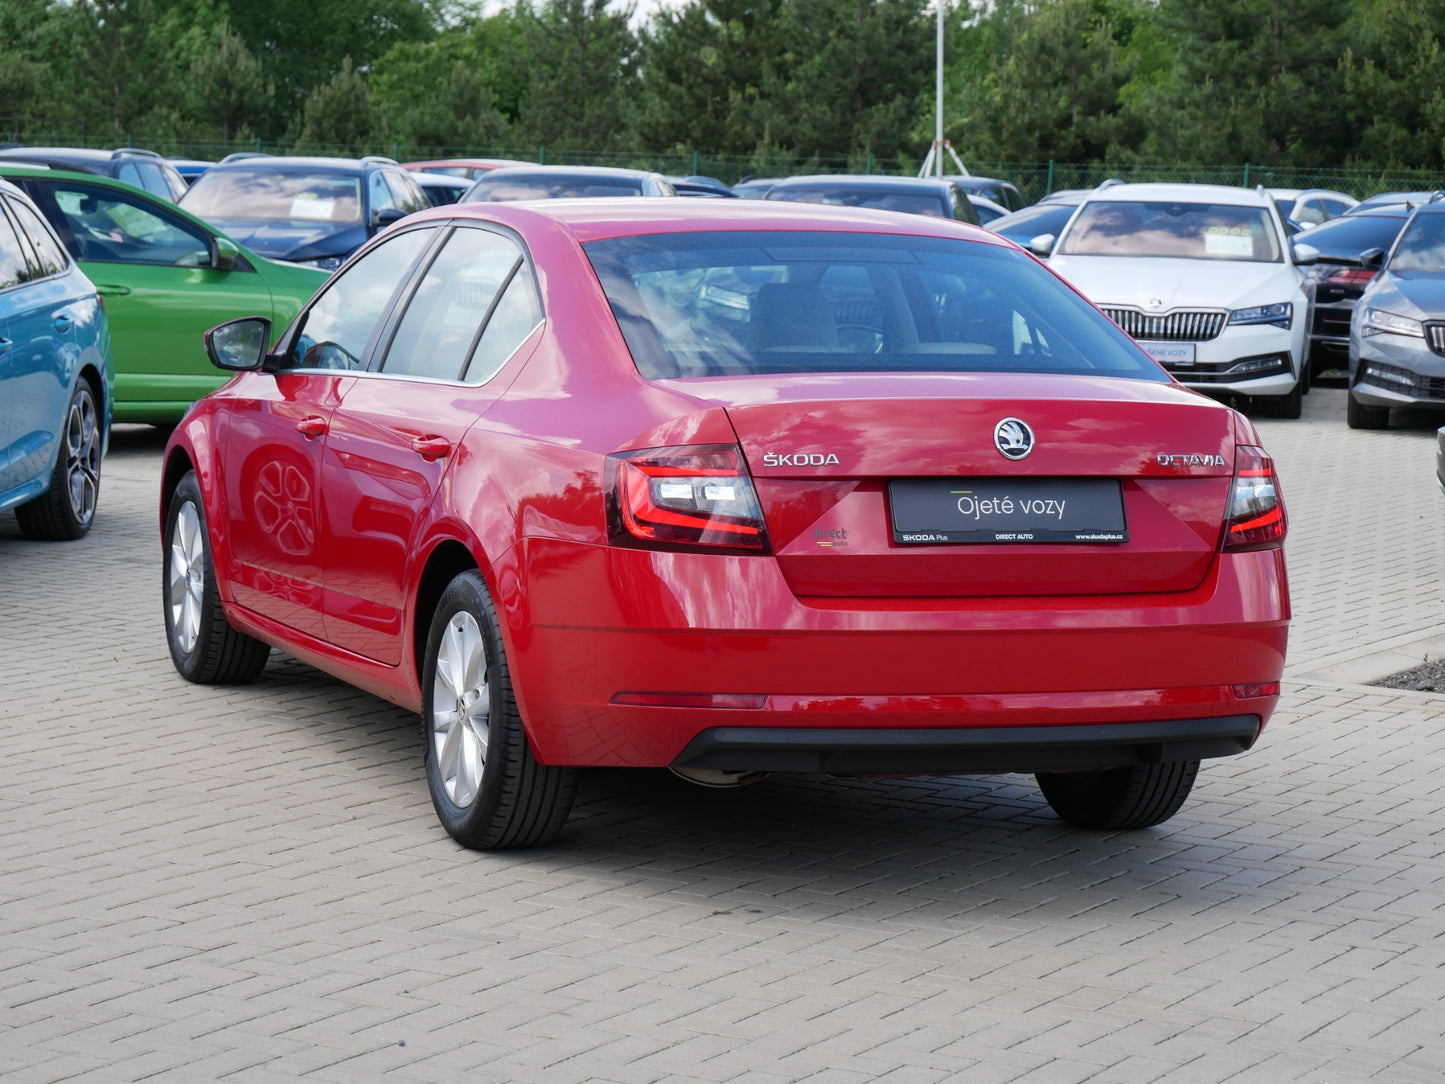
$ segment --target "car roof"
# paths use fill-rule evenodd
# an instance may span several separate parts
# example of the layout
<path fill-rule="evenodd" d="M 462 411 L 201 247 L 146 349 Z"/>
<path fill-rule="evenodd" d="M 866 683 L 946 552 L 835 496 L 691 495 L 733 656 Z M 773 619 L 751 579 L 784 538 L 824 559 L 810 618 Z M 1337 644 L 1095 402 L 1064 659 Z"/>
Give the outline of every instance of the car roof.
<path fill-rule="evenodd" d="M 456 205 L 418 212 L 407 221 L 470 219 L 498 222 L 520 230 L 549 223 L 583 242 L 619 237 L 667 233 L 772 230 L 867 233 L 966 239 L 1011 248 L 1012 242 L 973 225 L 949 219 L 860 208 L 785 201 L 741 200 L 694 200 L 663 197 L 593 197 Z"/>
<path fill-rule="evenodd" d="M 605 177 L 640 179 L 658 176 L 655 171 L 601 166 L 543 165 L 532 165 L 520 164 L 496 169 L 477 179 L 477 183 L 496 177 L 504 178 L 530 176 Z"/>
<path fill-rule="evenodd" d="M 830 185 L 842 188 L 861 188 L 879 190 L 900 190 L 926 188 L 937 190 L 941 185 L 950 183 L 956 178 L 915 177 L 874 174 L 863 175 L 855 174 L 817 174 L 785 177 L 774 182 L 773 189 L 819 185 Z"/>
<path fill-rule="evenodd" d="M 1086 198 L 1086 202 L 1104 201 L 1151 202 L 1205 202 L 1246 206 L 1264 206 L 1273 199 L 1257 190 L 1233 186 L 1202 184 L 1170 183 L 1135 183 L 1115 185 L 1094 190 Z"/>
<path fill-rule="evenodd" d="M 398 165 L 392 159 L 303 156 L 280 156 L 262 155 L 217 163 L 208 172 L 233 172 L 239 170 L 272 171 L 285 171 L 326 170 L 352 172 L 360 171 L 375 165 Z"/>

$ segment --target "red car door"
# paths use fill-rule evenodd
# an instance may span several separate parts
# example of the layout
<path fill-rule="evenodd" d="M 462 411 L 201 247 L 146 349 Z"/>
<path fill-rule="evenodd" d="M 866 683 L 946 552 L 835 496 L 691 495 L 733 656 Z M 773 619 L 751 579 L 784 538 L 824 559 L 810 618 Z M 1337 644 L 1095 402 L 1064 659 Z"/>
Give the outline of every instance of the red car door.
<path fill-rule="evenodd" d="M 420 536 L 453 458 L 462 452 L 462 436 L 499 395 L 504 379 L 494 379 L 540 323 L 541 313 L 536 287 L 520 244 L 507 235 L 480 228 L 457 228 L 443 244 L 415 288 L 377 367 L 348 388 L 333 419 L 323 472 L 327 508 L 323 528 L 326 639 L 347 650 L 394 666 L 401 661 L 408 592 L 413 564 L 423 559 Z"/>
<path fill-rule="evenodd" d="M 335 410 L 367 361 L 413 263 L 436 233 L 433 229 L 405 232 L 372 250 L 343 278 L 331 281 L 302 315 L 300 327 L 287 348 L 280 372 L 255 374 L 224 394 L 228 404 L 221 414 L 224 442 L 244 453 L 223 480 L 232 565 L 230 576 L 236 603 L 311 636 L 324 637 L 322 593 L 323 513 L 322 465 Z"/>

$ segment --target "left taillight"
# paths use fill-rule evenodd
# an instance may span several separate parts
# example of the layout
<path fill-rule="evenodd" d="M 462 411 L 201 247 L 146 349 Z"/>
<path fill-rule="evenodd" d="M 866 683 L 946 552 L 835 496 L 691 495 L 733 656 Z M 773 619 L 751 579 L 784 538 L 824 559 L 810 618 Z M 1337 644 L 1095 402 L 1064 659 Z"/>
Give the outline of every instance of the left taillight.
<path fill-rule="evenodd" d="M 658 448 L 612 455 L 606 461 L 609 531 L 612 544 L 653 548 L 698 548 L 756 553 L 768 552 L 769 545 L 757 495 L 739 448 L 732 445 L 700 445 Z"/>
<path fill-rule="evenodd" d="M 1224 546 L 1225 550 L 1245 550 L 1271 548 L 1281 545 L 1286 535 L 1287 521 L 1278 478 L 1272 459 L 1260 447 L 1241 445 L 1236 448 L 1235 470 L 1226 517 Z"/>

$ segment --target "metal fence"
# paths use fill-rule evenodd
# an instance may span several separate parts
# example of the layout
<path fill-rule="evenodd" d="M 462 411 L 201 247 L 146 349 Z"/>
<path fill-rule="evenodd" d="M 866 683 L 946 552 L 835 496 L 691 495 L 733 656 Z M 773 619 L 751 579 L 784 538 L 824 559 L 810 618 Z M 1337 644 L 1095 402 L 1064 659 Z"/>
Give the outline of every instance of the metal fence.
<path fill-rule="evenodd" d="M 711 176 L 730 184 L 750 176 L 781 176 L 811 173 L 917 174 L 923 158 L 876 158 L 870 155 L 807 158 L 781 153 L 721 155 L 694 148 L 670 151 L 603 151 L 544 146 L 462 147 L 419 146 L 395 141 L 377 141 L 362 145 L 309 144 L 260 140 L 232 141 L 175 139 L 128 132 L 123 140 L 103 137 L 81 121 L 46 118 L 0 118 L 0 141 L 35 145 L 108 147 L 119 146 L 145 147 L 170 156 L 217 160 L 232 152 L 247 151 L 287 155 L 385 155 L 403 161 L 456 157 L 508 158 L 547 164 L 602 165 L 649 169 L 668 174 Z M 1032 163 L 969 160 L 965 163 L 972 174 L 1009 180 L 1032 202 L 1059 189 L 1092 188 L 1105 180 L 1205 183 L 1280 188 L 1326 188 L 1344 191 L 1361 198 L 1381 191 L 1445 189 L 1445 174 L 1424 170 L 1285 167 L 1247 163 L 1216 165 L 1168 163 L 1088 164 L 1052 162 Z"/>

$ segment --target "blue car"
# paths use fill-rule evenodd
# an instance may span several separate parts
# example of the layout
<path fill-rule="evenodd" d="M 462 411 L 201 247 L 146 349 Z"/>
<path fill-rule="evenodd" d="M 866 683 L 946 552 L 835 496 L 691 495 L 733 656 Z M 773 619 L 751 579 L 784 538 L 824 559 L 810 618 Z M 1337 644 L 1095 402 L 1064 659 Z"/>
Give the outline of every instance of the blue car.
<path fill-rule="evenodd" d="M 315 157 L 281 157 L 252 153 L 227 157 L 200 176 L 179 201 L 182 208 L 208 222 L 260 255 L 331 272 L 372 236 L 406 216 L 431 205 L 412 175 L 389 157 L 370 156 L 359 159 Z"/>
<path fill-rule="evenodd" d="M 94 286 L 73 262 L 37 209 L 17 187 L 0 179 L 0 510 L 13 509 L 26 537 L 48 540 L 74 540 L 86 535 L 94 520 L 98 500 L 101 464 L 109 436 L 114 380 L 108 323 Z"/>

